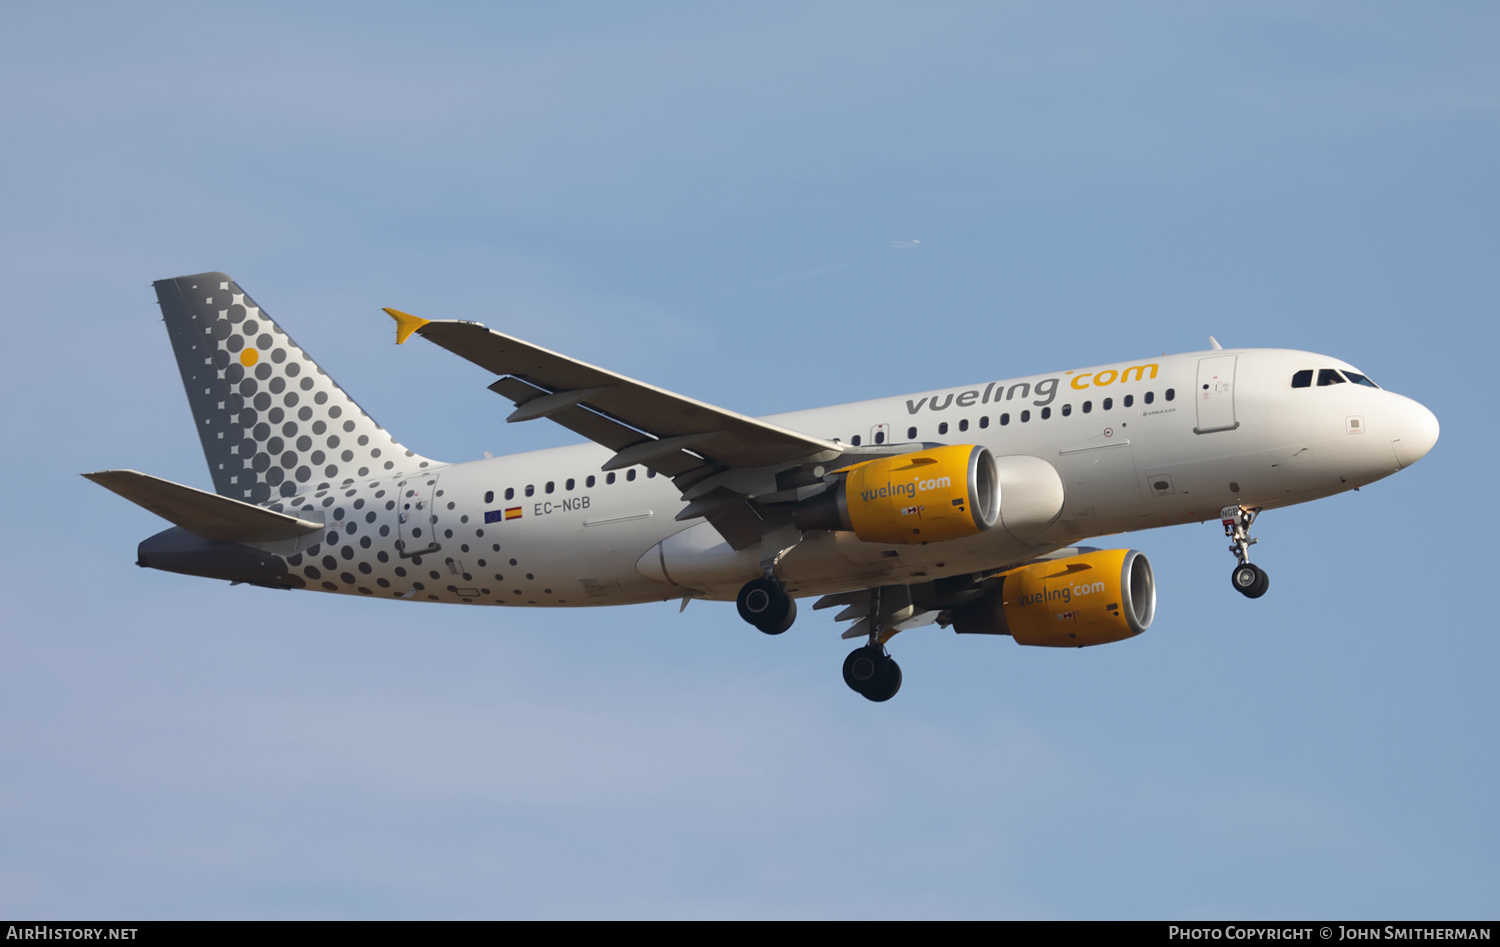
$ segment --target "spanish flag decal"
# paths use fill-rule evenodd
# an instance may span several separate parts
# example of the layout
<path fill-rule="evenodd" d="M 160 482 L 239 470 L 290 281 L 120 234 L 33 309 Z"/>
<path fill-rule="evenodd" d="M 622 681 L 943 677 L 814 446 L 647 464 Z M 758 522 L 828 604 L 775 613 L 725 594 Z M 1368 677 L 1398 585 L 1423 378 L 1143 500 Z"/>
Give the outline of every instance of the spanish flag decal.
<path fill-rule="evenodd" d="M 505 509 L 504 516 L 507 521 L 521 518 L 522 514 L 522 507 L 518 506 Z"/>

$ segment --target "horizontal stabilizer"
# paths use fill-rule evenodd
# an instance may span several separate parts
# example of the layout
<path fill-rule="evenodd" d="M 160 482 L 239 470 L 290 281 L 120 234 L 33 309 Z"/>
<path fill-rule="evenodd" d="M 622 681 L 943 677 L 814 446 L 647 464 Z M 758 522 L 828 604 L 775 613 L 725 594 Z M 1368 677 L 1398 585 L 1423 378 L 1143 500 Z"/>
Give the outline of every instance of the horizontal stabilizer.
<path fill-rule="evenodd" d="M 83 474 L 87 478 L 205 540 L 240 542 L 268 542 L 293 538 L 322 528 L 323 524 L 261 507 L 131 470 L 109 470 Z"/>

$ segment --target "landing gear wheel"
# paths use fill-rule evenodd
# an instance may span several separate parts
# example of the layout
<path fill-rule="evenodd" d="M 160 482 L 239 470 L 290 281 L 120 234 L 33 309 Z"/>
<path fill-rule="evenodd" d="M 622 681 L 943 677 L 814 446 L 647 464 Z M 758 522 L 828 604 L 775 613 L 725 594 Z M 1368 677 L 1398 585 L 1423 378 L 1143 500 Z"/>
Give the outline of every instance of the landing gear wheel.
<path fill-rule="evenodd" d="M 843 665 L 843 674 L 845 682 L 851 689 L 874 702 L 882 702 L 888 700 L 896 694 L 902 684 L 902 676 L 899 666 L 877 646 L 866 646 L 853 650 L 846 658 Z"/>
<path fill-rule="evenodd" d="M 746 583 L 737 595 L 737 608 L 741 618 L 767 634 L 779 634 L 787 630 L 795 619 L 795 604 L 778 581 L 770 578 L 758 578 Z"/>
<path fill-rule="evenodd" d="M 797 614 L 796 601 L 788 597 L 786 610 L 781 620 L 774 624 L 761 624 L 755 625 L 760 631 L 768 635 L 778 635 L 788 630 L 796 620 Z"/>
<path fill-rule="evenodd" d="M 893 659 L 887 658 L 885 672 L 879 682 L 874 683 L 865 690 L 863 696 L 873 702 L 882 702 L 887 701 L 896 695 L 902 685 L 902 673 L 900 667 Z"/>
<path fill-rule="evenodd" d="M 883 663 L 888 660 L 877 648 L 866 646 L 855 649 L 847 656 L 843 664 L 843 675 L 846 685 L 857 693 L 863 694 L 870 684 L 879 677 Z"/>
<path fill-rule="evenodd" d="M 1248 509 L 1238 505 L 1232 505 L 1221 509 L 1221 520 L 1226 536 L 1231 539 L 1230 551 L 1235 555 L 1238 564 L 1230 576 L 1235 589 L 1248 598 L 1258 598 L 1265 594 L 1269 586 L 1269 578 L 1263 570 L 1249 562 L 1249 547 L 1257 542 L 1248 532 L 1260 511 L 1259 507 Z"/>
<path fill-rule="evenodd" d="M 1233 570 L 1231 578 L 1234 588 L 1248 598 L 1258 598 L 1265 594 L 1269 586 L 1269 578 L 1266 572 L 1256 565 L 1249 563 L 1245 563 L 1238 566 Z"/>

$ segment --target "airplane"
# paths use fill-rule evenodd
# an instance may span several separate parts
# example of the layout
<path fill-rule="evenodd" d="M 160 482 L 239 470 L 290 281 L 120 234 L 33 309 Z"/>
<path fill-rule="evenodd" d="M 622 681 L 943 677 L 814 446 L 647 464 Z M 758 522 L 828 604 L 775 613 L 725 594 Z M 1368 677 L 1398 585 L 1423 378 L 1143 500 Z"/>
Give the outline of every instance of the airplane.
<path fill-rule="evenodd" d="M 1294 350 L 1221 348 L 1059 371 L 756 419 L 610 372 L 467 321 L 428 320 L 391 308 L 398 344 L 418 335 L 498 377 L 488 388 L 514 405 L 508 422 L 551 419 L 590 443 L 450 465 L 415 454 L 377 424 L 229 276 L 212 271 L 153 283 L 214 483 L 213 493 L 127 469 L 83 475 L 175 524 L 138 544 L 138 566 L 279 589 L 305 589 L 408 601 L 544 607 L 598 606 L 674 600 L 734 601 L 743 620 L 768 635 L 783 634 L 797 617 L 797 599 L 818 596 L 814 609 L 838 608 L 846 639 L 864 639 L 843 662 L 844 683 L 871 702 L 888 701 L 900 689 L 903 673 L 885 646 L 899 632 L 935 623 L 961 634 L 1008 635 L 1023 646 L 1082 647 L 1124 640 L 1148 630 L 1156 613 L 1156 586 L 1149 560 L 1138 550 L 1083 547 L 1090 537 L 1218 518 L 1232 544 L 1232 587 L 1250 599 L 1266 594 L 1270 579 L 1250 558 L 1251 527 L 1259 513 L 1356 489 L 1412 465 L 1436 444 L 1440 425 L 1431 411 L 1336 358 Z"/>

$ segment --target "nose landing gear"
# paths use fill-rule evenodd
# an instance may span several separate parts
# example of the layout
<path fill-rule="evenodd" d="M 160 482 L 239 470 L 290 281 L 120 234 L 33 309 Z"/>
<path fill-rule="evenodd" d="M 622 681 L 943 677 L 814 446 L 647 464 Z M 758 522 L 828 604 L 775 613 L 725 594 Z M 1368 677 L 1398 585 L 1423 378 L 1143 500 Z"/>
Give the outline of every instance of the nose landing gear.
<path fill-rule="evenodd" d="M 1249 562 L 1248 548 L 1258 541 L 1249 535 L 1249 530 L 1261 508 L 1247 509 L 1235 504 L 1221 509 L 1221 520 L 1227 537 L 1231 539 L 1230 551 L 1234 554 L 1238 562 L 1231 575 L 1232 584 L 1237 591 L 1249 598 L 1260 598 L 1269 588 L 1269 578 L 1264 570 Z"/>

